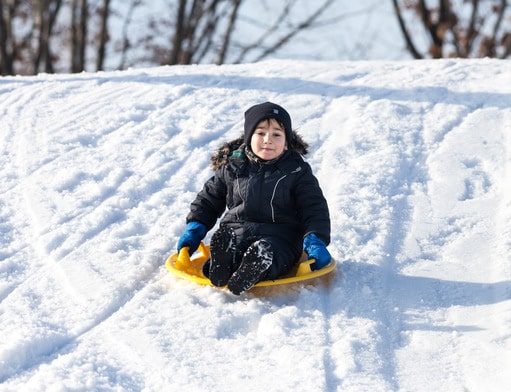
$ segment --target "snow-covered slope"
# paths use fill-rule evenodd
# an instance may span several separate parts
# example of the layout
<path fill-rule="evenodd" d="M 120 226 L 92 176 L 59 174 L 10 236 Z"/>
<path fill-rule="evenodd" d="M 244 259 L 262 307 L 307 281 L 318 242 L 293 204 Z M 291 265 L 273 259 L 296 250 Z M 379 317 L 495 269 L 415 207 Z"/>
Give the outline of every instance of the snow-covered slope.
<path fill-rule="evenodd" d="M 70 390 L 127 391 L 262 391 L 505 391 L 511 384 L 511 62 L 493 60 L 410 62 L 304 62 L 276 61 L 245 65 L 169 67 L 109 73 L 0 78 L 0 391 L 66 391 Z M 340 262 L 338 271 L 329 278 L 304 284 L 255 289 L 240 298 L 223 291 L 186 282 L 165 272 L 164 263 L 183 231 L 189 204 L 211 173 L 207 160 L 218 144 L 240 135 L 245 108 L 269 99 L 288 108 L 296 128 L 311 145 L 310 162 L 329 201 L 333 231 L 330 253 Z"/>

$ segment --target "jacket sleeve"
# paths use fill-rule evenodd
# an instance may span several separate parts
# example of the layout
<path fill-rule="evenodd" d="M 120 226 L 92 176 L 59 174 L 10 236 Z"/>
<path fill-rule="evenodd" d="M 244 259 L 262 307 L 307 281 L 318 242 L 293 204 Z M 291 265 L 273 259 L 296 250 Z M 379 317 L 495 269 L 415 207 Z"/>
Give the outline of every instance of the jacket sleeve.
<path fill-rule="evenodd" d="M 301 171 L 298 175 L 295 190 L 295 194 L 296 206 L 298 211 L 299 217 L 304 229 L 304 236 L 314 232 L 327 246 L 330 242 L 331 225 L 328 205 L 317 179 L 314 175 L 310 166 L 307 162 L 303 162 Z"/>
<path fill-rule="evenodd" d="M 197 195 L 195 199 L 191 204 L 189 213 L 186 218 L 187 223 L 194 221 L 202 223 L 206 226 L 208 231 L 215 226 L 217 219 L 224 213 L 226 206 L 226 200 L 227 188 L 223 176 L 223 169 L 221 169 L 216 172 L 214 176 L 207 180 L 202 189 Z"/>

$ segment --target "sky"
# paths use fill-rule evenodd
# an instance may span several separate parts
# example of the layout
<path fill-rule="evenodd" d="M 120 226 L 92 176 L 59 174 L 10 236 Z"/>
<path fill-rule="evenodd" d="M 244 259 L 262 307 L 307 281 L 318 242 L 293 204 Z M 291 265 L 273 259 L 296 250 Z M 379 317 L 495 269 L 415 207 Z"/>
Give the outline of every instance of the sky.
<path fill-rule="evenodd" d="M 506 391 L 511 383 L 511 133 L 511 65 L 507 60 L 453 60 L 318 62 L 275 60 L 252 64 L 160 67 L 111 72 L 0 78 L 0 391 L 195 391 L 199 390 L 246 391 Z M 221 143 L 240 136 L 245 109 L 267 99 L 280 104 L 290 112 L 295 128 L 312 147 L 308 159 L 329 203 L 332 226 L 331 255 L 339 262 L 336 270 L 326 277 L 297 284 L 254 289 L 239 297 L 221 289 L 199 285 L 170 274 L 164 264 L 183 232 L 190 203 L 212 173 L 208 159 Z"/>
<path fill-rule="evenodd" d="M 391 0 L 361 0 L 356 2 L 347 0 L 340 1 L 336 0 L 319 19 L 317 27 L 309 29 L 278 51 L 274 57 L 281 59 L 333 61 L 346 60 L 407 60 L 412 58 L 405 48 L 405 43 L 400 31 Z M 303 1 L 298 7 L 299 11 L 315 12 L 318 2 Z M 420 32 L 416 32 L 416 40 L 421 36 Z M 254 2 L 250 2 L 246 3 L 253 6 Z"/>

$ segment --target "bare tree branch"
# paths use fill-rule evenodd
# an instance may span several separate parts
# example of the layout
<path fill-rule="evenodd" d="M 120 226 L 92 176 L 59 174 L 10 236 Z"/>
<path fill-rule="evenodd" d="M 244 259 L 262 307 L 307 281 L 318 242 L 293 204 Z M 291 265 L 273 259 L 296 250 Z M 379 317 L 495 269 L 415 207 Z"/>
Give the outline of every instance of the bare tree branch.
<path fill-rule="evenodd" d="M 131 46 L 131 44 L 128 35 L 130 25 L 136 8 L 139 4 L 139 0 L 132 0 L 128 8 L 126 16 L 123 22 L 122 28 L 121 39 L 122 44 L 121 51 L 121 57 L 120 62 L 117 69 L 125 69 L 127 61 L 127 53 Z"/>
<path fill-rule="evenodd" d="M 496 57 L 497 55 L 496 45 L 497 39 L 497 35 L 501 28 L 501 26 L 506 9 L 507 5 L 507 1 L 505 0 L 500 0 L 500 7 L 498 7 L 497 12 L 497 19 L 495 24 L 494 25 L 493 34 L 492 32 L 491 41 L 492 43 L 490 52 L 491 54 L 490 58 L 491 57 Z"/>
<path fill-rule="evenodd" d="M 229 18 L 228 24 L 222 40 L 222 44 L 218 56 L 216 63 L 218 65 L 223 64 L 227 55 L 228 49 L 230 45 L 232 35 L 234 30 L 235 24 L 237 19 L 240 6 L 242 4 L 242 0 L 232 0 L 233 6 Z"/>
<path fill-rule="evenodd" d="M 244 59 L 247 54 L 253 49 L 261 47 L 266 39 L 272 35 L 278 28 L 281 22 L 285 15 L 289 13 L 290 4 L 287 3 L 280 14 L 276 19 L 275 23 L 271 26 L 267 28 L 259 38 L 251 44 L 245 46 L 234 63 L 241 63 Z"/>
<path fill-rule="evenodd" d="M 423 57 L 418 51 L 413 42 L 410 34 L 405 24 L 404 20 L 402 16 L 401 8 L 399 5 L 397 0 L 392 0 L 394 7 L 394 11 L 398 19 L 399 26 L 402 34 L 405 40 L 408 51 L 410 52 L 415 59 L 422 59 Z"/>

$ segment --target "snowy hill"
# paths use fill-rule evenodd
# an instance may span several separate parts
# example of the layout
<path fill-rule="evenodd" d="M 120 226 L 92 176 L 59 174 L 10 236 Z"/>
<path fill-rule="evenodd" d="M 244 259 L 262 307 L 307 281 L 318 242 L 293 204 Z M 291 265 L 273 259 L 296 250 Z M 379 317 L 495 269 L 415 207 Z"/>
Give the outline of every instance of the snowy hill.
<path fill-rule="evenodd" d="M 506 391 L 511 383 L 511 62 L 491 60 L 408 62 L 306 62 L 276 61 L 245 65 L 170 67 L 109 73 L 0 78 L 0 391 L 9 391 L 443 391 Z M 339 262 L 338 271 L 329 278 L 304 284 L 255 289 L 239 298 L 223 291 L 186 282 L 166 272 L 164 262 L 184 230 L 188 205 L 210 175 L 209 155 L 222 142 L 240 135 L 245 108 L 268 99 L 281 104 L 290 111 L 295 129 L 312 145 L 309 160 L 329 202 L 333 227 L 331 253 Z"/>

